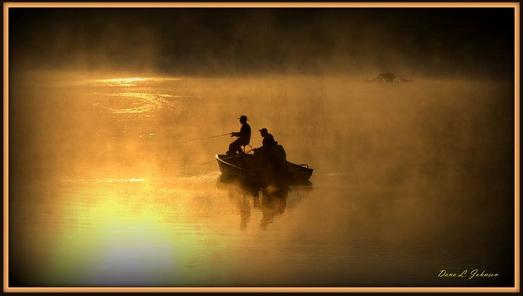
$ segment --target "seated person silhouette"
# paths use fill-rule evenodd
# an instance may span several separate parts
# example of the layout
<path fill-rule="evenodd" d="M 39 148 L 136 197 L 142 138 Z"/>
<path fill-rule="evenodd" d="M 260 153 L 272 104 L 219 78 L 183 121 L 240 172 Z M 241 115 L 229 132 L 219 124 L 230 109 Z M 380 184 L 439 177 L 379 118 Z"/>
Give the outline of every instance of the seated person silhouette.
<path fill-rule="evenodd" d="M 263 138 L 262 147 L 256 148 L 254 154 L 259 156 L 261 161 L 265 163 L 267 167 L 271 167 L 274 169 L 280 169 L 284 164 L 286 159 L 285 152 L 282 146 L 277 143 L 274 139 L 274 137 L 270 134 L 266 128 L 260 129 L 260 133 Z"/>
<path fill-rule="evenodd" d="M 251 131 L 249 124 L 247 124 L 247 116 L 243 115 L 241 115 L 239 119 L 241 124 L 242 124 L 241 128 L 239 132 L 233 132 L 231 133 L 231 137 L 238 137 L 238 139 L 237 139 L 230 144 L 227 153 L 228 154 L 243 153 L 242 148 L 240 147 L 248 145 L 250 143 Z"/>
<path fill-rule="evenodd" d="M 263 138 L 262 145 L 261 149 L 266 150 L 272 149 L 273 147 L 277 145 L 277 143 L 274 139 L 273 135 L 268 132 L 267 128 L 263 128 L 259 130 L 261 135 Z"/>

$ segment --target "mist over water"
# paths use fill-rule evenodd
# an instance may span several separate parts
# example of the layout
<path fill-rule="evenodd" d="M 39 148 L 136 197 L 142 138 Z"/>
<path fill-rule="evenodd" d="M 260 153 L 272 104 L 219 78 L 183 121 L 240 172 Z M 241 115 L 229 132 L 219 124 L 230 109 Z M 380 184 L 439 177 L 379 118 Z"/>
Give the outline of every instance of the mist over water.
<path fill-rule="evenodd" d="M 9 277 L 11 286 L 512 286 L 514 266 L 514 10 L 510 8 L 326 9 L 144 9 L 10 8 L 9 13 Z M 214 155 L 225 152 L 233 138 L 219 135 L 239 130 L 238 116 L 246 114 L 253 131 L 251 146 L 261 146 L 258 130 L 265 127 L 286 150 L 288 160 L 314 168 L 310 186 L 294 186 L 285 191 L 270 186 L 254 190 L 233 182 L 222 182 Z M 476 269 L 500 276 L 468 279 L 437 276 L 443 269 L 452 274 Z M 397 74 L 397 82 L 367 82 L 385 71 Z"/>
<path fill-rule="evenodd" d="M 186 8 L 162 9 L 103 9 L 50 8 L 46 9 L 17 8 L 10 10 L 9 25 L 11 38 L 9 43 L 11 64 L 19 70 L 46 70 L 67 69 L 116 72 L 125 71 L 183 74 L 221 78 L 228 73 L 242 76 L 289 73 L 297 76 L 302 74 L 373 76 L 380 72 L 391 71 L 404 76 L 438 77 L 442 79 L 455 78 L 488 78 L 512 80 L 514 67 L 514 11 L 510 8 L 393 8 L 320 9 L 244 8 L 196 9 Z"/>
<path fill-rule="evenodd" d="M 50 71 L 15 75 L 11 81 L 10 108 L 10 262 L 12 285 L 61 286 L 238 286 L 388 286 L 392 285 L 455 286 L 509 285 L 513 279 L 513 116 L 513 93 L 511 84 L 490 80 L 420 78 L 408 83 L 365 83 L 366 77 L 331 75 L 262 75 L 213 77 L 177 76 L 150 73 L 56 72 Z M 238 115 L 247 114 L 253 130 L 252 147 L 262 145 L 257 130 L 265 126 L 286 149 L 289 161 L 308 164 L 315 169 L 310 187 L 293 187 L 282 195 L 253 192 L 237 184 L 221 182 L 214 155 L 225 151 L 232 137 L 210 137 L 239 129 Z M 498 278 L 466 280 L 436 277 L 441 268 L 454 272 L 477 269 L 500 273 Z"/>

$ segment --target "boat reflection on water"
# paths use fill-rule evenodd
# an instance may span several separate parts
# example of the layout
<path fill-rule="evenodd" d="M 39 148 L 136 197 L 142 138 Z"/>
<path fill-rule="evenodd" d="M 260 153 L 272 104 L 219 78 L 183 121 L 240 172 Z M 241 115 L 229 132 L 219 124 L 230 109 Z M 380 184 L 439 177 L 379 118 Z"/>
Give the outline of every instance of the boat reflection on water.
<path fill-rule="evenodd" d="M 312 183 L 307 182 L 298 186 L 292 186 L 284 184 L 275 185 L 259 186 L 241 179 L 229 177 L 221 174 L 217 181 L 217 188 L 228 190 L 228 194 L 231 201 L 236 205 L 239 210 L 241 219 L 240 224 L 241 229 L 246 229 L 251 219 L 253 211 L 261 212 L 261 219 L 259 223 L 260 228 L 267 229 L 268 225 L 274 222 L 275 218 L 284 214 L 287 208 L 296 206 L 307 194 L 301 194 L 312 190 Z"/>

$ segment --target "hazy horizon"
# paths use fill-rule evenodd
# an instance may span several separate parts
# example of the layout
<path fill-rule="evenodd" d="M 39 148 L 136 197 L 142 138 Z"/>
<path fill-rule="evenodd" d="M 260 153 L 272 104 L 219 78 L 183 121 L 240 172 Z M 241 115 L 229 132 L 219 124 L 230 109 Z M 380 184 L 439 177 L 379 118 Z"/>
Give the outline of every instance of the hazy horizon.
<path fill-rule="evenodd" d="M 10 12 L 10 57 L 13 69 L 52 69 L 110 71 L 145 71 L 178 75 L 204 75 L 209 76 L 262 74 L 313 74 L 376 75 L 381 72 L 395 72 L 402 76 L 445 77 L 486 77 L 511 79 L 513 70 L 513 14 L 510 8 L 481 9 L 467 8 L 402 8 L 386 9 L 372 8 L 350 9 L 151 9 L 84 9 L 48 8 L 44 9 L 12 8 Z"/>

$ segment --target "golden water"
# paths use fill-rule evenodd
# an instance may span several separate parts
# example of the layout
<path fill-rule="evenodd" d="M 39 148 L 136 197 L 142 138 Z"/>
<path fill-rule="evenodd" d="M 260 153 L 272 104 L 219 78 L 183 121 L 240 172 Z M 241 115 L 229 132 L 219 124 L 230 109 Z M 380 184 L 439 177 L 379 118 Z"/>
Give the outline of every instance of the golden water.
<path fill-rule="evenodd" d="M 10 279 L 13 286 L 387 286 L 391 285 L 460 286 L 509 285 L 512 279 L 513 129 L 513 97 L 511 85 L 490 81 L 420 79 L 409 83 L 380 84 L 363 82 L 362 78 L 330 76 L 175 77 L 148 73 L 34 73 L 11 77 L 10 110 Z M 283 194 L 258 193 L 234 183 L 221 183 L 213 154 L 224 152 L 231 138 L 212 136 L 239 130 L 238 115 L 248 114 L 253 133 L 252 146 L 262 143 L 256 131 L 265 126 L 286 149 L 289 160 L 313 166 L 312 186 L 294 186 Z M 466 280 L 436 277 L 441 268 L 454 272 L 477 268 L 500 273 L 498 278 Z"/>

